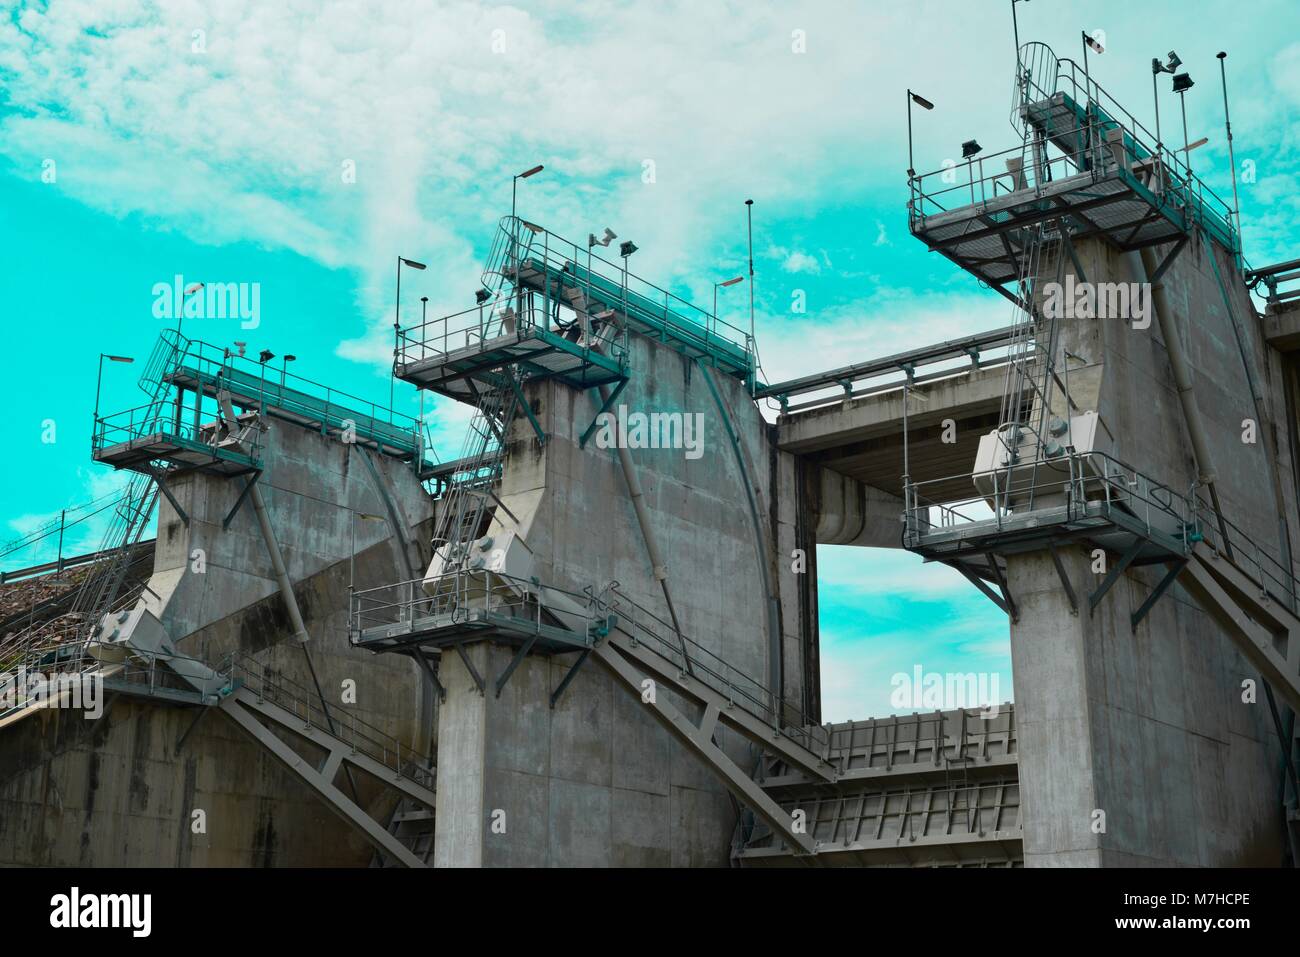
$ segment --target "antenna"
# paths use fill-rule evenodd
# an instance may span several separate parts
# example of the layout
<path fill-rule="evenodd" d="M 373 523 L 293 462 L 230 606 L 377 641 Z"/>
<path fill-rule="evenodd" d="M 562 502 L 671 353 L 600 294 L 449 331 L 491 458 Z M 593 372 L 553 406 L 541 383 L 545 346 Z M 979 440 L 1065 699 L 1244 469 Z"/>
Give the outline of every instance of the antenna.
<path fill-rule="evenodd" d="M 752 213 L 753 199 L 745 200 L 747 220 L 748 258 L 749 280 L 750 321 L 750 343 L 751 357 L 754 367 L 751 373 L 751 395 L 756 391 L 757 369 L 757 354 L 755 334 L 754 293 L 754 266 L 752 244 Z"/>
<path fill-rule="evenodd" d="M 1225 124 L 1232 180 L 1234 203 L 1234 215 L 1236 219 L 1238 254 L 1242 252 L 1242 246 L 1240 210 L 1233 143 L 1226 86 L 1226 69 L 1225 62 L 1227 54 L 1224 50 L 1217 54 L 1221 68 L 1221 80 L 1225 113 Z"/>

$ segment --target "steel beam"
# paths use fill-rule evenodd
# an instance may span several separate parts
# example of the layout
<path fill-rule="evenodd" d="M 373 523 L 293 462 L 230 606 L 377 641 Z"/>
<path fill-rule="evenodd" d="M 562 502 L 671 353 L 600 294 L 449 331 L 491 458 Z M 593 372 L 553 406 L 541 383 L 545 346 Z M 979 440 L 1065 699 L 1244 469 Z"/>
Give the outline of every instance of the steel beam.
<path fill-rule="evenodd" d="M 321 768 L 314 767 L 259 720 L 246 705 L 255 697 L 241 688 L 235 695 L 225 700 L 220 707 L 234 722 L 313 789 L 324 800 L 327 807 L 347 822 L 355 826 L 376 849 L 409 867 L 427 867 L 421 860 L 333 784 L 333 775 L 346 760 L 369 772 L 368 763 L 388 773 L 381 773 L 378 779 L 389 781 L 420 802 L 432 807 L 432 793 L 409 782 L 403 787 L 393 780 L 391 771 L 364 755 L 354 752 L 338 739 L 319 733 L 313 736 L 302 728 L 302 722 L 285 712 L 291 720 L 287 727 L 326 748 L 327 754 Z M 258 711 L 265 714 L 268 708 L 281 710 L 267 702 L 254 704 Z"/>
<path fill-rule="evenodd" d="M 1089 611 L 1090 615 L 1094 612 L 1096 607 L 1127 568 L 1137 556 L 1144 544 L 1143 538 L 1138 537 L 1123 555 L 1118 563 L 1111 568 L 1097 589 L 1093 591 L 1089 597 Z"/>
<path fill-rule="evenodd" d="M 721 722 L 765 750 L 823 782 L 833 783 L 836 778 L 834 770 L 826 763 L 822 755 L 815 753 L 763 718 L 736 704 L 734 699 L 693 676 L 682 674 L 677 663 L 657 652 L 644 641 L 637 641 L 619 629 L 614 629 L 602 644 L 613 648 L 673 691 L 702 706 L 717 704 Z"/>
<path fill-rule="evenodd" d="M 1300 623 L 1283 605 L 1260 597 L 1260 586 L 1224 558 L 1215 558 L 1201 543 L 1193 553 L 1193 560 L 1186 565 L 1181 582 L 1227 630 L 1240 651 L 1260 672 L 1265 681 L 1284 697 L 1293 709 L 1300 711 Z"/>
<path fill-rule="evenodd" d="M 1078 603 L 1076 594 L 1066 572 L 1060 557 L 1056 544 L 1050 544 L 1049 550 L 1059 578 L 1069 600 L 1072 615 L 1078 615 Z"/>
<path fill-rule="evenodd" d="M 1134 633 L 1139 624 L 1173 583 L 1181 572 L 1186 563 L 1185 561 L 1171 561 L 1166 563 L 1166 574 L 1140 606 L 1131 616 L 1131 628 Z"/>
<path fill-rule="evenodd" d="M 706 704 L 701 725 L 692 722 L 672 705 L 664 694 L 655 694 L 645 705 L 655 716 L 684 746 L 707 764 L 721 779 L 738 801 L 747 806 L 799 853 L 811 855 L 817 853 L 817 844 L 809 834 L 795 831 L 792 817 L 755 782 L 748 776 L 713 742 L 711 731 L 721 713 L 715 704 Z M 593 657 L 620 683 L 639 700 L 644 701 L 642 684 L 646 676 L 609 643 L 605 642 L 593 648 Z"/>
<path fill-rule="evenodd" d="M 223 530 L 227 530 L 249 494 L 254 484 L 261 475 L 261 470 L 254 472 L 251 478 L 245 478 L 245 484 L 233 506 L 224 519 L 222 525 Z"/>
<path fill-rule="evenodd" d="M 583 649 L 578 656 L 550 697 L 550 706 L 553 710 L 557 702 L 591 653 L 591 649 Z"/>
<path fill-rule="evenodd" d="M 154 481 L 160 491 L 169 502 L 180 517 L 185 527 L 189 528 L 189 517 L 166 485 L 164 474 L 146 465 L 145 471 Z"/>
<path fill-rule="evenodd" d="M 623 377 L 609 395 L 604 398 L 600 407 L 593 417 L 592 421 L 580 437 L 580 447 L 584 448 L 588 440 L 597 427 L 600 416 L 608 411 L 629 382 L 629 378 Z"/>

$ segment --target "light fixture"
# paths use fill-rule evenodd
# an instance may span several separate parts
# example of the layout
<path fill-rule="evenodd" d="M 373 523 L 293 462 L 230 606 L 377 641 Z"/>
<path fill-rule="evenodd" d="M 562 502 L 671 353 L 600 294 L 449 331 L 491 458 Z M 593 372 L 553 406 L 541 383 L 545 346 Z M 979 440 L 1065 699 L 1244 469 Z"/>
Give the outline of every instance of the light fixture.
<path fill-rule="evenodd" d="M 259 355 L 259 363 L 264 364 L 274 358 L 275 354 L 269 349 L 262 349 Z"/>
<path fill-rule="evenodd" d="M 475 291 L 475 299 L 477 304 L 481 305 L 491 298 L 491 292 L 483 287 Z"/>
<path fill-rule="evenodd" d="M 407 266 L 419 270 L 424 270 L 427 268 L 425 264 L 402 257 L 401 262 Z"/>
<path fill-rule="evenodd" d="M 517 183 L 519 179 L 526 179 L 542 171 L 545 167 L 541 164 L 539 164 L 521 173 L 515 174 L 512 178 L 512 195 L 511 218 L 513 221 L 516 217 L 516 209 Z"/>
<path fill-rule="evenodd" d="M 1208 137 L 1202 137 L 1196 141 L 1187 145 L 1184 149 L 1185 152 L 1189 152 L 1208 143 Z"/>
<path fill-rule="evenodd" d="M 1152 73 L 1158 73 L 1163 72 L 1173 74 L 1182 63 L 1181 59 L 1172 49 L 1168 54 L 1166 63 L 1162 65 L 1158 58 L 1153 58 L 1152 63 Z"/>
<path fill-rule="evenodd" d="M 195 282 L 184 289 L 184 295 L 189 296 L 204 288 L 205 284 L 202 282 Z"/>
<path fill-rule="evenodd" d="M 934 106 L 933 102 L 909 90 L 909 95 L 912 101 L 917 105 L 927 110 L 933 110 Z"/>
<path fill-rule="evenodd" d="M 520 220 L 521 225 L 536 235 L 544 232 L 544 228 L 537 224 L 524 220 Z"/>
<path fill-rule="evenodd" d="M 729 287 L 743 281 L 744 276 L 738 276 L 731 279 L 716 284 L 721 287 Z"/>
<path fill-rule="evenodd" d="M 132 357 L 112 355 L 105 355 L 110 361 L 115 362 L 130 364 L 135 361 Z"/>
<path fill-rule="evenodd" d="M 1192 88 L 1194 82 L 1188 73 L 1182 73 L 1173 76 L 1173 91 L 1177 93 L 1182 93 Z"/>
<path fill-rule="evenodd" d="M 1101 43 L 1097 41 L 1094 37 L 1083 31 L 1083 39 L 1086 45 L 1095 52 L 1099 54 L 1104 53 L 1104 48 Z"/>
<path fill-rule="evenodd" d="M 589 233 L 588 244 L 589 248 L 597 244 L 607 247 L 618 236 L 612 230 L 606 227 L 602 238 L 597 238 L 594 233 Z"/>
<path fill-rule="evenodd" d="M 630 256 L 638 250 L 638 248 L 632 241 L 625 241 L 620 244 L 619 251 L 620 256 L 625 259 Z"/>
<path fill-rule="evenodd" d="M 982 148 L 975 139 L 973 139 L 962 143 L 962 157 L 968 159 L 981 152 Z"/>

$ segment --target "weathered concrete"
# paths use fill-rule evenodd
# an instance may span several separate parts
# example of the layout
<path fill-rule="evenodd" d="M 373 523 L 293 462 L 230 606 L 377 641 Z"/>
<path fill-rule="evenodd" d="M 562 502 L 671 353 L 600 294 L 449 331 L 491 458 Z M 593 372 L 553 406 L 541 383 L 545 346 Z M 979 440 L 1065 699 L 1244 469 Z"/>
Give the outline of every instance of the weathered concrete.
<path fill-rule="evenodd" d="M 118 697 L 99 722 L 83 719 L 81 711 L 42 709 L 0 732 L 0 863 L 31 865 L 363 865 L 372 858 L 372 849 L 295 778 L 216 710 L 165 705 L 154 700 Z M 388 514 L 358 449 L 304 429 L 277 423 L 268 434 L 262 486 L 311 639 L 309 645 L 322 687 L 339 713 L 351 713 L 420 750 L 429 749 L 434 704 L 413 661 L 395 656 L 379 658 L 351 648 L 347 639 L 347 601 L 352 535 L 350 510 Z M 268 556 L 247 501 L 227 531 L 220 524 L 238 496 L 239 482 L 193 473 L 175 481 L 172 489 L 191 519 L 187 528 L 165 499 L 161 504 L 154 575 L 143 600 L 155 609 L 182 651 L 216 664 L 231 650 L 256 655 L 260 663 L 299 684 L 311 686 L 302 647 L 285 639 L 291 630 L 272 576 Z M 385 524 L 357 520 L 357 585 L 362 588 L 408 577 L 419 556 L 405 557 Z M 427 541 L 432 505 L 408 466 L 376 456 L 376 465 L 417 541 Z M 364 778 L 358 780 L 358 800 L 381 820 L 391 809 L 394 795 Z M 193 811 L 206 812 L 207 833 L 191 832 Z M 356 704 L 343 701 L 343 681 L 356 682 Z"/>
<path fill-rule="evenodd" d="M 1083 607 L 1073 616 L 1047 552 L 1008 558 L 1009 583 L 1021 615 L 1011 631 L 1020 745 L 1025 860 L 1027 865 L 1277 865 L 1282 853 L 1277 771 L 1278 747 L 1261 688 L 1253 702 L 1243 702 L 1243 680 L 1259 678 L 1210 616 L 1175 585 L 1134 632 L 1129 619 L 1165 571 L 1161 568 L 1128 570 L 1090 616 L 1085 598 L 1101 582 L 1083 548 L 1063 549 L 1062 559 Z M 1196 372 L 1195 391 L 1211 446 L 1225 514 L 1274 554 L 1278 553 L 1277 521 L 1268 469 L 1291 460 L 1285 429 L 1279 429 L 1280 461 L 1271 464 L 1262 446 L 1242 443 L 1242 420 L 1255 417 L 1240 356 L 1208 257 L 1217 254 L 1259 370 L 1270 365 L 1250 301 L 1222 251 L 1194 243 L 1165 275 L 1166 293 Z M 1064 319 L 1063 346 L 1100 368 L 1098 408 L 1116 443 L 1115 456 L 1176 490 L 1189 490 L 1195 473 L 1167 355 L 1156 324 L 1136 330 L 1120 320 Z M 1133 281 L 1127 261 L 1109 247 L 1093 242 L 1078 244 L 1088 280 Z M 1284 506 L 1295 534 L 1294 484 L 1288 476 Z M 1274 379 L 1266 382 L 1274 410 L 1283 408 Z"/>
<path fill-rule="evenodd" d="M 661 728 L 638 702 L 592 666 L 582 670 L 552 712 L 547 701 L 573 657 L 530 658 L 515 672 L 498 700 L 491 685 L 510 659 L 506 648 L 478 644 L 469 654 L 489 683 L 486 698 L 479 695 L 457 655 L 445 654 L 442 668 L 449 695 L 441 713 L 439 750 L 440 806 L 435 862 L 445 865 L 725 864 L 736 816 L 720 782 Z M 786 699 L 815 702 L 806 673 L 816 663 L 812 568 L 794 572 L 794 549 L 812 550 L 812 528 L 798 507 L 801 480 L 792 457 L 779 452 L 742 383 L 702 368 L 664 345 L 636 336 L 631 341 L 632 380 L 618 402 L 630 412 L 701 413 L 705 425 L 702 455 L 691 460 L 682 449 L 631 449 L 683 632 L 746 674 L 763 681 L 768 671 L 769 631 L 766 580 L 772 583 Z M 668 618 L 615 451 L 577 441 L 595 414 L 600 397 L 544 381 L 526 390 L 547 439 L 542 447 L 524 418 L 514 421 L 500 497 L 516 521 L 498 509 L 493 527 L 523 531 L 540 580 L 577 591 L 616 580 L 633 600 Z M 745 769 L 756 760 L 747 743 L 719 731 L 718 743 Z M 742 451 L 743 469 L 704 376 L 711 375 Z M 752 483 L 758 506 L 758 542 L 745 491 L 746 477 Z M 492 831 L 492 812 L 505 811 L 505 834 Z"/>

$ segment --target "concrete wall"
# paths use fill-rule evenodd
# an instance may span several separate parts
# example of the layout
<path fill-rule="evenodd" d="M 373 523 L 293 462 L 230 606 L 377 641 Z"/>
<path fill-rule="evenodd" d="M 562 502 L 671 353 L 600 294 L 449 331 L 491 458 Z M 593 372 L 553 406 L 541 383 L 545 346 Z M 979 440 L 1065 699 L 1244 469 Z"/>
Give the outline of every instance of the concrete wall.
<path fill-rule="evenodd" d="M 118 695 L 97 723 L 77 711 L 41 710 L 0 730 L 0 863 L 26 865 L 159 866 L 366 865 L 373 851 L 302 783 L 219 712 Z M 435 698 L 424 692 L 418 669 L 408 658 L 374 655 L 351 648 L 346 633 L 352 510 L 385 515 L 388 511 L 356 449 L 292 425 L 271 423 L 261 484 L 306 624 L 314 663 L 330 703 L 421 749 L 430 747 Z M 193 474 L 176 480 L 172 490 L 190 518 L 188 529 L 165 501 L 160 505 L 158 545 L 151 587 L 159 597 L 146 596 L 182 650 L 214 663 L 236 648 L 301 684 L 311 684 L 301 645 L 288 639 L 291 632 L 250 503 L 246 502 L 227 531 L 220 528 L 243 482 Z M 357 521 L 357 587 L 406 579 L 417 556 L 405 559 L 385 523 Z M 428 542 L 432 506 L 408 465 L 374 456 L 415 542 Z M 391 810 L 393 795 L 361 779 L 360 800 L 380 820 Z M 340 684 L 346 677 L 357 682 L 356 705 L 343 703 Z M 190 831 L 193 810 L 207 812 L 207 834 Z M 191 558 L 194 548 L 205 549 L 206 571 L 197 573 Z"/>
<path fill-rule="evenodd" d="M 1242 703 L 1242 680 L 1258 677 L 1224 632 L 1176 585 L 1133 632 L 1129 620 L 1163 573 L 1163 566 L 1128 571 L 1089 616 L 1086 598 L 1100 583 L 1084 548 L 1061 552 L 1082 609 L 1073 616 L 1047 553 L 1008 559 L 1010 588 L 1021 613 L 1011 632 L 1019 731 L 1025 860 L 1027 865 L 1277 865 L 1283 848 L 1277 785 L 1278 748 L 1261 690 L 1256 704 Z M 1166 293 L 1195 374 L 1195 391 L 1213 452 L 1225 514 L 1276 553 L 1278 538 L 1268 458 L 1262 445 L 1242 445 L 1241 420 L 1255 417 L 1241 360 L 1210 262 L 1211 248 L 1196 244 L 1186 248 L 1165 277 Z M 1065 319 L 1063 346 L 1099 368 L 1099 412 L 1116 441 L 1116 456 L 1176 490 L 1188 490 L 1194 477 L 1192 456 L 1158 324 L 1139 331 L 1119 320 Z M 1136 280 L 1124 258 L 1099 242 L 1078 245 L 1087 280 L 1095 282 Z M 1217 251 L 1258 369 L 1268 366 L 1255 314 L 1225 255 Z M 1279 429 L 1282 465 L 1290 462 L 1285 429 Z M 1295 531 L 1294 496 L 1288 492 L 1285 508 Z M 1096 811 L 1105 812 L 1105 832 L 1093 830 Z"/>
<path fill-rule="evenodd" d="M 477 644 L 470 655 L 489 683 L 487 696 L 480 696 L 457 655 L 445 654 L 441 672 L 449 693 L 439 723 L 439 816 L 435 860 L 440 865 L 724 865 L 737 816 L 715 776 L 683 751 L 644 709 L 592 664 L 582 670 L 552 712 L 548 700 L 574 656 L 532 657 L 516 671 L 498 700 L 491 685 L 510 659 L 508 649 Z M 767 427 L 739 381 L 704 370 L 663 344 L 633 336 L 630 383 L 619 400 L 631 412 L 702 412 L 705 425 L 703 455 L 691 461 L 680 448 L 631 450 L 684 634 L 762 682 L 768 671 L 769 636 L 763 561 L 777 601 L 786 697 L 804 700 L 815 602 L 810 575 L 793 573 L 788 553 L 813 537 L 798 508 L 795 460 L 775 450 Z M 501 491 L 502 502 L 522 521 L 541 581 L 577 591 L 616 580 L 635 601 L 668 619 L 615 450 L 579 446 L 579 438 L 595 415 L 600 396 L 544 381 L 527 390 L 547 439 L 541 446 L 523 416 L 514 422 Z M 704 376 L 711 375 L 742 449 L 743 472 Z M 747 771 L 755 760 L 748 745 L 720 731 L 718 741 Z M 745 474 L 755 487 L 760 542 L 744 489 Z M 492 832 L 492 811 L 505 810 L 506 834 Z"/>

